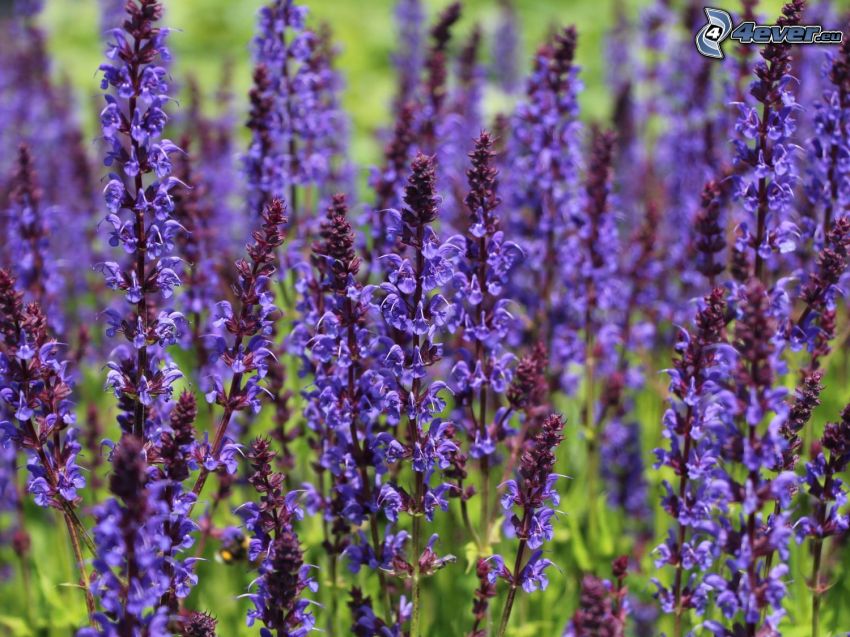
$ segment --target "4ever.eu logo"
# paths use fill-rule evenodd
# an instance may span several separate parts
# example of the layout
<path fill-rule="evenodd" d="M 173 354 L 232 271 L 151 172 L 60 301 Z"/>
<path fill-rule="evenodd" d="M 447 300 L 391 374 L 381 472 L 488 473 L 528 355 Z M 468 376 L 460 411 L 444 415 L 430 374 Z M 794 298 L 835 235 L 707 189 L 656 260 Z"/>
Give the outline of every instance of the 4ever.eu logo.
<path fill-rule="evenodd" d="M 842 32 L 825 30 L 819 25 L 759 25 L 751 21 L 744 21 L 735 28 L 731 15 L 725 10 L 709 7 L 703 9 L 708 21 L 697 33 L 695 37 L 696 48 L 701 55 L 711 58 L 722 59 L 724 55 L 720 46 L 727 38 L 741 43 L 760 45 L 772 43 L 803 44 L 841 44 L 843 36 Z"/>

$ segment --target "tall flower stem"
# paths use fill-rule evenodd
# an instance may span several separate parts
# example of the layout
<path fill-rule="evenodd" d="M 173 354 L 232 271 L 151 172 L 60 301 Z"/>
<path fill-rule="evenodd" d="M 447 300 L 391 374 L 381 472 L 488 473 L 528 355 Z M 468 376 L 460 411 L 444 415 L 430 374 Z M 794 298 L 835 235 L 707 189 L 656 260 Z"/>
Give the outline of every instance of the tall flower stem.
<path fill-rule="evenodd" d="M 97 626 L 94 619 L 95 607 L 93 596 L 90 590 L 86 568 L 76 527 L 70 516 L 66 513 L 63 517 L 69 536 L 77 568 L 80 574 L 80 583 L 84 591 L 86 603 L 89 624 L 93 627 Z"/>
<path fill-rule="evenodd" d="M 590 306 L 588 305 L 585 336 L 586 342 L 585 377 L 585 401 L 584 408 L 585 426 L 588 432 L 588 471 L 587 475 L 588 497 L 588 538 L 596 538 L 598 525 L 596 504 L 597 494 L 597 483 L 599 471 L 600 450 L 599 437 L 602 431 L 596 425 L 594 415 L 594 387 L 595 377 L 593 346 L 593 338 L 590 314 Z"/>
<path fill-rule="evenodd" d="M 820 572 L 822 564 L 822 558 L 824 538 L 820 537 L 814 537 L 812 544 L 812 553 L 813 557 L 811 582 L 812 598 L 812 618 L 811 633 L 812 637 L 819 637 L 819 627 L 821 600 L 823 591 L 821 586 L 820 577 Z M 827 512 L 825 503 L 818 503 L 815 508 L 815 513 L 818 527 L 823 528 L 826 523 Z M 826 475 L 823 489 L 824 493 L 830 493 L 833 489 L 833 477 L 831 473 Z"/>
<path fill-rule="evenodd" d="M 497 636 L 504 637 L 510 618 L 520 580 L 520 575 L 523 565 L 527 543 L 526 539 L 523 537 L 519 543 L 511 581 L 501 618 Z M 527 529 L 530 519 L 528 510 L 525 511 L 521 525 L 523 529 Z"/>
<path fill-rule="evenodd" d="M 812 618 L 811 633 L 812 637 L 819 637 L 819 620 L 821 599 L 820 580 L 820 571 L 822 558 L 823 540 L 819 538 L 814 540 L 813 547 L 812 585 Z"/>
<path fill-rule="evenodd" d="M 419 637 L 421 634 L 421 572 L 419 556 L 422 550 L 422 514 L 418 511 L 414 513 L 412 533 L 413 551 L 414 556 L 412 582 L 412 594 L 411 637 Z M 416 482 L 416 494 L 421 493 L 421 486 L 422 478 L 417 473 Z M 421 499 L 417 497 L 417 502 Z"/>

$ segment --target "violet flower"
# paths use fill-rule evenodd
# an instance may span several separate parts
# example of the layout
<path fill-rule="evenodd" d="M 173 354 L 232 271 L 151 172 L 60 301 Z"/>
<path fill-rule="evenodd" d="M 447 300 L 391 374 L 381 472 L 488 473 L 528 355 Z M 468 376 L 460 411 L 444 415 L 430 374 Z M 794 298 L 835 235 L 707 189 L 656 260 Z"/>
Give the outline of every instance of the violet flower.
<path fill-rule="evenodd" d="M 490 470 L 497 443 L 509 433 L 506 426 L 507 418 L 499 404 L 512 382 L 514 357 L 503 348 L 514 323 L 510 299 L 507 294 L 512 271 L 523 261 L 523 252 L 515 243 L 506 240 L 496 209 L 502 203 L 498 193 L 498 172 L 493 165 L 493 140 L 489 133 L 483 131 L 475 141 L 475 149 L 470 153 L 471 167 L 467 170 L 468 192 L 465 202 L 468 217 L 465 222 L 466 232 L 458 242 L 461 249 L 452 283 L 455 293 L 452 301 L 455 307 L 452 322 L 457 324 L 461 337 L 469 346 L 458 345 L 451 373 L 451 385 L 457 407 L 462 410 L 462 416 L 469 442 L 469 455 L 479 461 L 481 469 L 481 538 L 487 538 L 490 526 Z M 497 405 L 493 413 L 487 413 L 490 405 Z"/>
<path fill-rule="evenodd" d="M 737 357 L 732 373 L 733 384 L 715 418 L 708 425 L 717 464 L 709 479 L 707 494 L 717 513 L 717 520 L 706 528 L 712 549 L 722 552 L 714 557 L 718 562 L 723 556 L 729 569 L 707 575 L 703 580 L 725 619 L 704 621 L 703 627 L 716 636 L 730 637 L 744 630 L 754 635 L 759 630 L 776 631 L 784 613 L 782 601 L 786 591 L 784 579 L 788 571 L 787 563 L 791 530 L 788 522 L 790 499 L 799 481 L 793 472 L 772 473 L 773 468 L 781 465 L 785 442 L 780 432 L 780 424 L 790 416 L 784 388 L 775 384 L 776 375 L 782 370 L 778 358 L 782 351 L 781 340 L 777 342 L 777 320 L 771 313 L 771 300 L 763 286 L 754 278 L 739 293 L 734 341 Z M 774 553 L 783 561 L 771 566 Z"/>
<path fill-rule="evenodd" d="M 58 358 L 60 344 L 48 336 L 46 318 L 36 303 L 23 308 L 20 294 L 14 290 L 14 282 L 5 271 L 0 271 L 0 292 L 3 296 L 3 306 L 10 311 L 3 316 L 5 341 L 0 357 L 0 395 L 4 408 L 17 424 L 9 420 L 2 421 L 2 443 L 5 448 L 11 443 L 29 453 L 27 489 L 39 506 L 56 508 L 61 511 L 68 511 L 81 501 L 77 492 L 87 484 L 76 459 L 80 449 L 73 402 L 69 399 L 73 390 L 67 363 Z"/>
<path fill-rule="evenodd" d="M 110 289 L 123 291 L 129 309 L 123 313 L 111 308 L 105 312 L 109 324 L 107 336 L 122 333 L 128 344 L 115 350 L 116 359 L 110 361 L 107 383 L 128 411 L 120 420 L 123 429 L 139 438 L 152 437 L 156 424 L 150 419 L 152 407 L 157 400 L 170 398 L 173 384 L 182 374 L 168 359 L 163 348 L 175 343 L 184 328 L 185 320 L 181 313 L 162 309 L 157 313 L 155 295 L 167 301 L 181 283 L 178 273 L 180 259 L 172 255 L 176 235 L 182 228 L 172 215 L 174 204 L 171 191 L 178 182 L 171 174 L 172 167 L 170 155 L 180 150 L 171 141 L 160 138 L 167 119 L 164 109 L 168 99 L 165 69 L 157 63 L 171 57 L 164 43 L 169 30 L 154 26 L 164 10 L 157 0 L 134 0 L 126 5 L 127 18 L 120 29 L 114 29 L 106 56 L 114 62 L 101 65 L 103 89 L 112 89 L 105 94 L 106 105 L 100 118 L 104 138 L 109 147 L 104 164 L 121 170 L 110 175 L 103 193 L 108 209 L 105 226 L 110 229 L 109 242 L 113 248 L 120 247 L 129 258 L 126 262 L 106 261 L 95 265 Z"/>
<path fill-rule="evenodd" d="M 1 485 L 3 493 L 12 497 L 3 501 L 15 507 L 22 507 L 23 503 L 17 486 L 16 451 L 26 451 L 28 475 L 26 489 L 38 506 L 54 508 L 60 511 L 70 540 L 81 587 L 85 590 L 86 605 L 90 622 L 94 613 L 94 601 L 88 590 L 87 568 L 82 553 L 82 543 L 91 546 L 91 541 L 76 512 L 86 480 L 78 463 L 80 448 L 71 394 L 73 390 L 68 363 L 59 357 L 60 344 L 49 335 L 47 320 L 38 304 L 32 303 L 24 307 L 21 293 L 15 289 L 15 280 L 4 270 L 0 269 L 0 398 L 0 452 L 3 462 L 10 462 L 11 475 L 0 478 L 11 483 Z M 22 509 L 18 508 L 18 526 L 12 538 L 12 548 L 21 557 L 28 551 L 29 537 L 23 525 Z"/>
<path fill-rule="evenodd" d="M 394 250 L 399 228 L 391 222 L 391 210 L 396 210 L 402 207 L 406 170 L 410 162 L 410 156 L 415 140 L 415 103 L 409 102 L 399 107 L 391 137 L 384 150 L 382 166 L 371 168 L 369 182 L 376 195 L 375 204 L 366 208 L 363 225 L 371 229 L 371 246 L 364 246 L 369 275 L 381 266 L 380 256 Z"/>
<path fill-rule="evenodd" d="M 669 406 L 663 418 L 665 429 L 663 433 L 670 447 L 656 449 L 657 467 L 665 466 L 671 468 L 677 477 L 676 483 L 662 482 L 666 494 L 662 501 L 663 508 L 675 521 L 675 528 L 671 530 L 664 543 L 656 547 L 656 568 L 671 566 L 675 569 L 673 584 L 669 587 L 654 579 L 661 608 L 664 612 L 673 614 L 677 625 L 674 634 L 681 635 L 681 623 L 692 609 L 699 615 L 705 612 L 709 587 L 703 580 L 714 559 L 711 537 L 707 532 L 712 527 L 709 491 L 711 478 L 718 459 L 714 443 L 709 435 L 711 426 L 724 406 L 725 391 L 721 381 L 731 372 L 728 351 L 722 347 L 726 322 L 726 308 L 722 289 L 716 288 L 704 300 L 696 316 L 694 332 L 682 331 L 675 348 L 677 353 L 670 375 L 670 395 Z"/>
<path fill-rule="evenodd" d="M 502 90 L 509 94 L 513 94 L 520 85 L 520 71 L 518 61 L 521 57 L 520 36 L 520 25 L 513 0 L 499 0 L 499 19 L 493 36 L 491 76 L 495 77 Z"/>
<path fill-rule="evenodd" d="M 206 400 L 223 408 L 211 441 L 202 445 L 203 463 L 193 489 L 196 496 L 200 494 L 210 473 L 221 470 L 233 475 L 236 470 L 235 454 L 237 447 L 228 436 L 228 430 L 235 414 L 249 411 L 255 414 L 259 412 L 264 391 L 261 385 L 273 357 L 270 338 L 279 314 L 271 287 L 271 277 L 276 273 L 277 251 L 283 243 L 283 227 L 286 222 L 285 209 L 280 200 L 274 199 L 264 212 L 261 226 L 251 234 L 253 241 L 246 246 L 248 259 L 240 259 L 234 264 L 238 278 L 232 285 L 236 306 L 223 299 L 215 305 L 214 311 L 216 332 L 207 335 L 208 349 L 213 355 L 210 362 L 217 365 L 210 376 Z"/>
<path fill-rule="evenodd" d="M 626 574 L 627 559 L 624 555 L 613 562 L 615 583 L 601 580 L 593 575 L 585 575 L 582 579 L 579 606 L 562 637 L 624 637 L 626 628 L 627 610 L 626 597 L 627 591 L 624 585 Z"/>
<path fill-rule="evenodd" d="M 798 543 L 808 537 L 812 538 L 813 567 L 811 588 L 812 592 L 812 636 L 817 637 L 819 633 L 821 599 L 828 586 L 821 578 L 823 549 L 827 538 L 844 535 L 850 527 L 850 520 L 846 512 L 841 510 L 847 503 L 847 489 L 840 476 L 850 463 L 850 405 L 842 412 L 840 423 L 828 423 L 820 441 L 813 450 L 814 459 L 806 463 L 805 489 L 814 501 L 814 509 L 811 515 L 802 517 L 795 525 L 795 532 Z"/>
<path fill-rule="evenodd" d="M 360 588 L 354 587 L 350 591 L 351 599 L 348 604 L 351 611 L 352 620 L 351 633 L 357 637 L 402 637 L 403 633 L 400 627 L 406 620 L 405 616 L 400 616 L 394 627 L 387 626 L 373 611 L 371 599 L 364 596 Z"/>
<path fill-rule="evenodd" d="M 805 188 L 807 197 L 815 209 L 814 213 L 820 218 L 808 219 L 811 227 L 805 228 L 807 235 L 815 238 L 817 246 L 830 229 L 837 211 L 846 209 L 850 201 L 850 190 L 848 186 L 848 171 L 847 162 L 850 155 L 850 42 L 846 37 L 827 67 L 827 76 L 830 83 L 814 106 L 813 135 L 809 142 L 809 165 Z"/>
<path fill-rule="evenodd" d="M 454 87 L 449 91 L 445 116 L 440 128 L 445 137 L 441 141 L 439 151 L 441 180 L 441 191 L 462 193 L 460 182 L 464 178 L 467 159 L 474 146 L 475 140 L 483 129 L 483 118 L 484 69 L 481 59 L 481 54 L 483 35 L 481 25 L 475 24 L 459 52 L 455 72 L 456 79 Z M 449 217 L 453 225 L 460 229 L 464 228 L 464 206 L 458 194 L 443 205 L 450 203 Z"/>
<path fill-rule="evenodd" d="M 292 494 L 287 495 L 282 492 L 283 476 L 272 471 L 271 465 L 274 455 L 267 440 L 256 439 L 251 445 L 248 455 L 253 470 L 248 480 L 260 496 L 258 503 L 251 502 L 239 508 L 239 512 L 252 536 L 249 552 L 249 559 L 260 559 L 259 576 L 252 584 L 256 591 L 245 595 L 254 603 L 254 609 L 248 612 L 247 625 L 252 626 L 258 619 L 264 626 L 259 633 L 264 637 L 301 637 L 312 629 L 315 621 L 308 609 L 310 602 L 300 597 L 305 588 L 315 592 L 318 584 L 309 576 L 310 566 L 304 563 L 299 540 L 293 528 L 293 522 L 301 517 Z"/>
<path fill-rule="evenodd" d="M 442 141 L 440 127 L 443 122 L 447 93 L 446 87 L 448 79 L 448 45 L 451 39 L 452 28 L 461 16 L 461 2 L 453 2 L 442 11 L 429 31 L 429 35 L 431 43 L 425 58 L 425 71 L 421 93 L 418 97 L 420 104 L 418 115 L 417 135 L 420 151 L 427 153 L 438 153 L 438 142 Z"/>
<path fill-rule="evenodd" d="M 249 208 L 258 213 L 274 198 L 286 196 L 293 219 L 301 211 L 297 188 L 315 185 L 326 194 L 340 164 L 347 124 L 340 110 L 337 96 L 342 85 L 332 66 L 334 54 L 327 40 L 306 28 L 307 9 L 289 0 L 274 0 L 259 11 L 257 33 L 253 42 L 255 69 L 251 119 L 252 141 L 244 161 L 249 183 Z M 298 225 L 294 225 L 300 237 L 304 230 Z"/>
<path fill-rule="evenodd" d="M 559 503 L 560 496 L 555 487 L 559 475 L 554 473 L 555 451 L 563 439 L 564 420 L 560 415 L 552 414 L 545 420 L 530 447 L 523 453 L 519 470 L 519 480 L 512 479 L 505 482 L 501 505 L 519 541 L 513 569 L 509 569 L 502 557 L 498 555 L 488 558 L 496 565 L 490 572 L 491 582 L 502 577 L 510 586 L 501 617 L 498 635 L 502 637 L 505 633 L 510 617 L 517 590 L 520 586 L 527 593 L 547 589 L 548 579 L 545 572 L 552 562 L 542 556 L 542 545 L 553 538 L 554 532 L 552 520 L 555 514 L 553 507 Z M 527 550 L 533 551 L 527 556 Z"/>
<path fill-rule="evenodd" d="M 537 327 L 533 339 L 542 338 L 554 359 L 560 362 L 564 353 L 552 351 L 550 329 L 556 323 L 552 314 L 562 303 L 563 291 L 560 285 L 558 247 L 562 245 L 579 201 L 580 148 L 578 142 L 581 126 L 577 118 L 578 107 L 577 96 L 582 87 L 578 77 L 579 68 L 573 63 L 578 36 L 573 26 L 560 31 L 536 52 L 533 71 L 527 83 L 525 99 L 518 106 L 512 122 L 512 132 L 508 148 L 510 181 L 507 185 L 510 206 L 523 211 L 511 217 L 509 232 L 516 237 L 528 258 L 519 272 L 509 296 L 521 302 Z"/>
<path fill-rule="evenodd" d="M 415 93 L 423 67 L 425 54 L 424 47 L 424 24 L 425 14 L 421 0 L 397 0 L 394 13 L 399 35 L 398 39 L 399 49 L 392 54 L 392 60 L 398 74 L 398 90 L 395 99 L 395 106 L 394 110 L 397 117 L 404 106 L 415 98 Z"/>
<path fill-rule="evenodd" d="M 387 278 L 382 285 L 378 305 L 393 342 L 383 361 L 383 371 L 390 383 L 384 403 L 387 422 L 397 430 L 406 427 L 407 435 L 385 433 L 381 437 L 386 447 L 387 462 L 391 464 L 404 460 L 412 469 L 414 488 L 412 495 L 394 481 L 385 485 L 380 497 L 385 514 L 393 521 L 400 508 L 413 517 L 412 550 L 409 561 L 396 560 L 395 571 L 413 578 L 411 631 L 418 635 L 420 616 L 420 578 L 441 568 L 454 557 L 438 558 L 431 548 L 436 538 L 435 534 L 424 551 L 422 529 L 423 517 L 432 521 L 436 508 L 447 510 L 449 484 L 431 485 L 432 476 L 439 469 L 449 469 L 457 446 L 451 437 L 452 427 L 438 417 L 446 405 L 441 393 L 448 388 L 444 382 L 429 382 L 428 371 L 442 357 L 442 346 L 436 339 L 448 329 L 450 306 L 439 290 L 448 284 L 453 275 L 452 261 L 458 249 L 448 242 L 441 244 L 432 226 L 438 217 L 440 200 L 436 194 L 435 164 L 432 158 L 419 154 L 413 161 L 404 199 L 406 205 L 397 221 L 401 226 L 400 245 L 406 252 L 384 255 L 382 259 Z"/>
<path fill-rule="evenodd" d="M 714 286 L 717 278 L 725 269 L 725 264 L 719 258 L 726 246 L 725 229 L 721 215 L 721 209 L 723 190 L 722 185 L 714 181 L 708 181 L 703 188 L 700 208 L 694 219 L 694 226 L 695 234 L 694 245 L 697 255 L 696 270 L 708 280 L 710 285 Z"/>
<path fill-rule="evenodd" d="M 389 569 L 399 556 L 397 552 L 385 552 L 384 548 L 395 548 L 381 541 L 378 517 L 382 497 L 389 497 L 381 489 L 380 479 L 388 471 L 384 448 L 379 436 L 383 428 L 379 423 L 381 413 L 397 411 L 397 394 L 386 394 L 387 382 L 379 369 L 384 347 L 370 325 L 372 286 L 364 288 L 356 279 L 361 265 L 354 246 L 355 240 L 344 195 L 335 195 L 320 229 L 320 241 L 313 246 L 313 267 L 297 284 L 303 295 L 298 306 L 303 315 L 290 334 L 290 348 L 304 360 L 302 373 L 313 375 L 313 385 L 302 393 L 308 401 L 304 411 L 308 426 L 316 437 L 314 444 L 318 457 L 315 465 L 322 474 L 318 483 L 322 514 L 334 533 L 334 541 L 325 540 L 334 560 L 337 553 L 343 553 L 349 558 L 349 568 L 356 573 L 363 565 L 377 570 L 385 596 L 384 605 L 389 606 L 383 569 Z M 350 529 L 368 521 L 369 533 L 354 534 L 349 539 Z M 328 471 L 331 484 L 326 490 L 323 471 Z"/>
<path fill-rule="evenodd" d="M 162 536 L 162 524 L 158 518 L 156 501 L 149 492 L 150 476 L 142 441 L 128 433 L 115 448 L 112 459 L 113 468 L 109 484 L 113 497 L 97 507 L 95 514 L 98 521 L 93 533 L 97 547 L 91 589 L 104 611 L 95 615 L 99 628 L 87 628 L 80 631 L 77 637 L 105 637 L 142 634 L 159 635 L 168 634 L 168 608 L 161 601 L 168 591 L 171 580 L 165 570 L 166 562 L 158 549 Z"/>
<path fill-rule="evenodd" d="M 764 281 L 766 263 L 774 253 L 787 253 L 795 249 L 799 233 L 797 226 L 790 218 L 797 178 L 795 157 L 796 147 L 791 141 L 796 127 L 794 112 L 797 108 L 792 90 L 795 80 L 789 75 L 791 62 L 790 52 L 791 46 L 783 43 L 767 45 L 761 52 L 762 59 L 755 67 L 756 80 L 749 86 L 753 102 L 738 103 L 739 113 L 735 128 L 739 136 L 735 141 L 736 151 L 735 200 L 743 207 L 743 216 L 737 228 L 736 249 L 740 254 L 750 247 L 755 256 L 752 266 L 755 276 Z M 776 21 L 781 27 L 799 24 L 804 0 L 793 0 L 783 7 L 782 16 Z"/>
<path fill-rule="evenodd" d="M 56 222 L 54 218 L 55 209 L 44 204 L 30 149 L 23 143 L 19 149 L 16 171 L 11 180 L 10 207 L 5 213 L 8 226 L 8 241 L 3 251 L 3 260 L 9 263 L 19 283 L 26 292 L 26 300 L 38 302 L 45 311 L 53 329 L 62 332 L 64 328 L 63 309 L 57 301 L 64 284 L 60 275 L 55 251 L 51 249 L 50 237 L 54 234 Z"/>

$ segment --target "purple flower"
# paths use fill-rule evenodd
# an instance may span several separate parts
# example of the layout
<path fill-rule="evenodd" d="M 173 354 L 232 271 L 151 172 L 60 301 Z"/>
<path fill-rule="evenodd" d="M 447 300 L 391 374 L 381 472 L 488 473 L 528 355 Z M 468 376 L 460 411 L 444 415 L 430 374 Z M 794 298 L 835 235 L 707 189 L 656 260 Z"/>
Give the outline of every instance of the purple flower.
<path fill-rule="evenodd" d="M 88 628 L 79 632 L 80 637 L 88 637 L 147 632 L 154 634 L 164 632 L 168 619 L 168 607 L 163 604 L 171 583 L 164 558 L 159 550 L 163 537 L 163 527 L 157 511 L 159 502 L 150 496 L 150 475 L 142 440 L 127 434 L 112 452 L 113 471 L 110 477 L 110 490 L 113 497 L 98 507 L 96 512 L 97 522 L 94 531 L 97 552 L 94 562 L 95 573 L 91 582 L 91 589 L 104 611 L 96 616 L 100 629 Z"/>
<path fill-rule="evenodd" d="M 253 591 L 246 595 L 255 606 L 248 612 L 247 625 L 252 626 L 258 619 L 264 626 L 260 634 L 269 637 L 276 635 L 304 635 L 312 629 L 315 621 L 308 609 L 310 601 L 300 598 L 304 589 L 317 591 L 317 583 L 308 575 L 311 567 L 304 563 L 299 540 L 292 526 L 293 521 L 299 517 L 293 494 L 285 495 L 282 490 L 283 476 L 272 471 L 271 465 L 274 455 L 267 440 L 257 439 L 252 443 L 248 456 L 253 472 L 248 480 L 260 496 L 259 503 L 249 503 L 240 512 L 252 537 L 250 552 L 251 559 L 260 559 L 259 576 L 252 585 Z"/>
<path fill-rule="evenodd" d="M 48 335 L 46 318 L 37 302 L 23 308 L 22 294 L 15 289 L 15 280 L 4 270 L 0 270 L 0 306 L 2 313 L 0 332 L 4 338 L 0 352 L 0 443 L 4 449 L 10 448 L 27 451 L 28 456 L 27 466 L 29 473 L 26 488 L 40 507 L 53 507 L 68 515 L 81 499 L 78 491 L 87 484 L 76 458 L 80 451 L 74 405 L 70 398 L 73 390 L 68 362 L 59 358 L 60 345 Z"/>
<path fill-rule="evenodd" d="M 424 62 L 424 22 L 425 14 L 420 0 L 398 0 L 394 11 L 399 33 L 399 49 L 393 53 L 392 59 L 398 74 L 398 92 L 396 98 L 396 111 L 402 109 L 414 96 L 414 92 L 418 85 Z"/>
<path fill-rule="evenodd" d="M 790 76 L 791 67 L 790 46 L 784 43 L 766 46 L 761 53 L 762 59 L 755 67 L 756 79 L 749 88 L 754 102 L 742 102 L 737 105 L 739 113 L 735 128 L 739 138 L 735 140 L 736 152 L 735 199 L 742 209 L 738 227 L 735 249 L 740 255 L 750 251 L 754 258 L 752 265 L 755 277 L 763 278 L 766 264 L 774 253 L 788 253 L 795 249 L 800 232 L 791 217 L 797 175 L 795 155 L 796 147 L 791 140 L 796 128 L 795 112 L 798 108 L 792 90 L 795 80 Z M 801 0 L 794 0 L 786 5 L 777 23 L 783 26 L 799 24 L 803 4 Z"/>
<path fill-rule="evenodd" d="M 671 531 L 664 543 L 656 547 L 656 567 L 673 566 L 679 574 L 675 578 L 678 584 L 669 589 L 656 581 L 663 612 L 674 613 L 691 607 L 701 614 L 706 607 L 694 590 L 701 585 L 701 573 L 711 568 L 715 551 L 707 551 L 706 533 L 711 529 L 711 511 L 708 499 L 708 484 L 718 462 L 717 452 L 708 434 L 710 425 L 717 420 L 726 403 L 727 395 L 719 381 L 730 372 L 730 361 L 725 350 L 721 347 L 726 318 L 726 307 L 721 288 L 716 288 L 703 302 L 696 316 L 693 334 L 683 330 L 676 345 L 677 356 L 670 371 L 670 404 L 663 418 L 664 433 L 670 447 L 656 449 L 657 467 L 669 466 L 677 476 L 676 484 L 663 483 L 666 494 L 662 501 L 663 508 L 676 521 L 676 531 Z"/>
<path fill-rule="evenodd" d="M 184 325 L 182 313 L 165 311 L 158 317 L 148 317 L 148 308 L 157 293 L 163 300 L 170 298 L 180 282 L 178 272 L 180 260 L 172 256 L 176 234 L 184 228 L 173 218 L 174 201 L 169 192 L 179 183 L 171 175 L 170 155 L 181 150 L 161 136 L 167 119 L 164 110 L 169 97 L 165 69 L 158 64 L 171 58 L 165 42 L 169 30 L 155 26 L 163 7 L 154 0 L 136 0 L 125 7 L 126 18 L 119 28 L 112 29 L 106 54 L 109 61 L 100 67 L 106 106 L 101 115 L 101 126 L 107 151 L 104 163 L 118 171 L 111 173 L 103 195 L 109 210 L 106 227 L 112 227 L 110 245 L 121 248 L 130 259 L 123 263 L 106 261 L 95 266 L 103 275 L 109 288 L 124 291 L 129 309 L 121 313 L 120 328 L 110 327 L 110 333 L 120 332 L 136 351 L 134 356 L 110 363 L 111 372 L 107 382 L 123 400 L 120 408 L 129 410 L 120 422 L 137 437 L 149 436 L 158 427 L 152 419 L 154 401 L 169 398 L 176 371 L 169 363 L 164 348 L 175 342 Z"/>
<path fill-rule="evenodd" d="M 521 56 L 520 37 L 520 26 L 513 0 L 500 0 L 499 5 L 499 18 L 493 38 L 492 63 L 491 75 L 495 76 L 503 91 L 510 93 L 515 92 L 519 85 L 520 73 L 518 60 Z"/>

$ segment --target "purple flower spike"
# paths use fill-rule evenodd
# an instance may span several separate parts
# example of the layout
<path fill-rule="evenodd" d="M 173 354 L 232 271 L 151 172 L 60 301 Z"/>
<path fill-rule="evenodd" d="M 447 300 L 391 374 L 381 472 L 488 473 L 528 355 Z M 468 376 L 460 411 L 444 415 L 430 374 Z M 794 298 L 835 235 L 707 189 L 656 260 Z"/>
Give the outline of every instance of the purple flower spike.
<path fill-rule="evenodd" d="M 164 348 L 172 344 L 185 328 L 183 314 L 166 310 L 155 312 L 155 295 L 166 301 L 180 283 L 180 259 L 172 255 L 176 235 L 184 229 L 173 217 L 174 203 L 171 191 L 178 182 L 171 175 L 171 155 L 181 150 L 169 140 L 161 138 L 167 118 L 164 110 L 168 101 L 167 73 L 161 63 L 171 58 L 165 42 L 169 30 L 154 26 L 162 14 L 162 6 L 155 0 L 134 0 L 125 5 L 126 17 L 121 27 L 112 30 L 107 55 L 110 61 L 100 66 L 106 106 L 101 113 L 101 127 L 108 150 L 104 163 L 116 170 L 109 175 L 104 191 L 108 212 L 103 226 L 109 230 L 109 244 L 129 256 L 124 263 L 108 261 L 96 265 L 110 289 L 122 291 L 130 308 L 125 313 L 107 310 L 111 325 L 109 335 L 121 332 L 133 350 L 122 349 L 120 361 L 111 361 L 107 385 L 114 390 L 126 414 L 120 419 L 123 429 L 139 438 L 149 437 L 156 428 L 153 401 L 170 399 L 173 384 L 181 373 L 168 361 Z"/>
<path fill-rule="evenodd" d="M 291 524 L 300 516 L 294 505 L 294 498 L 282 492 L 283 476 L 272 471 L 271 464 L 275 455 L 266 439 L 256 439 L 251 445 L 248 455 L 253 471 L 248 480 L 260 496 L 258 504 L 253 502 L 243 506 L 239 512 L 252 536 L 249 552 L 251 559 L 260 559 L 259 576 L 251 586 L 256 590 L 246 595 L 254 604 L 247 617 L 247 625 L 252 626 L 258 619 L 264 626 L 259 633 L 265 637 L 280 635 L 299 637 L 310 631 L 315 621 L 308 609 L 310 603 L 301 597 L 303 590 L 317 591 L 317 583 L 309 576 L 310 566 L 304 563 L 299 540 Z"/>
<path fill-rule="evenodd" d="M 554 488 L 554 482 L 560 476 L 554 475 L 555 452 L 563 439 L 564 420 L 560 415 L 552 414 L 545 420 L 521 458 L 518 480 L 509 480 L 504 485 L 504 494 L 501 501 L 503 510 L 519 541 L 514 570 L 506 569 L 504 557 L 490 558 L 502 568 L 491 569 L 492 575 L 506 580 L 510 587 L 500 622 L 500 635 L 504 633 L 510 617 L 517 589 L 521 587 L 527 593 L 546 589 L 548 582 L 545 570 L 554 563 L 544 557 L 539 547 L 553 538 L 552 518 L 556 514 L 552 507 L 557 505 L 559 497 Z M 527 548 L 537 549 L 526 559 Z"/>
<path fill-rule="evenodd" d="M 797 107 L 792 89 L 796 81 L 790 76 L 791 66 L 790 45 L 782 43 L 765 46 L 755 70 L 757 78 L 749 87 L 754 104 L 748 101 L 738 104 L 739 115 L 735 127 L 738 137 L 735 141 L 736 153 L 735 199 L 742 208 L 742 215 L 738 226 L 735 251 L 752 257 L 751 266 L 756 277 L 764 280 L 765 271 L 775 268 L 775 253 L 785 254 L 795 250 L 799 235 L 798 227 L 791 219 L 797 175 L 795 155 L 797 148 L 791 139 L 797 126 L 795 120 Z M 781 26 L 792 26 L 800 23 L 804 0 L 793 0 L 783 7 L 782 15 L 776 22 Z"/>
<path fill-rule="evenodd" d="M 15 280 L 4 270 L 0 270 L 0 332 L 4 340 L 0 343 L 0 410 L 0 443 L 4 449 L 10 446 L 27 452 L 29 475 L 26 488 L 40 507 L 53 507 L 69 515 L 81 499 L 79 492 L 87 483 L 77 460 L 80 449 L 73 403 L 71 399 L 73 388 L 67 362 L 59 358 L 60 344 L 48 335 L 47 320 L 38 304 L 32 303 L 23 308 L 22 294 L 15 289 Z"/>

